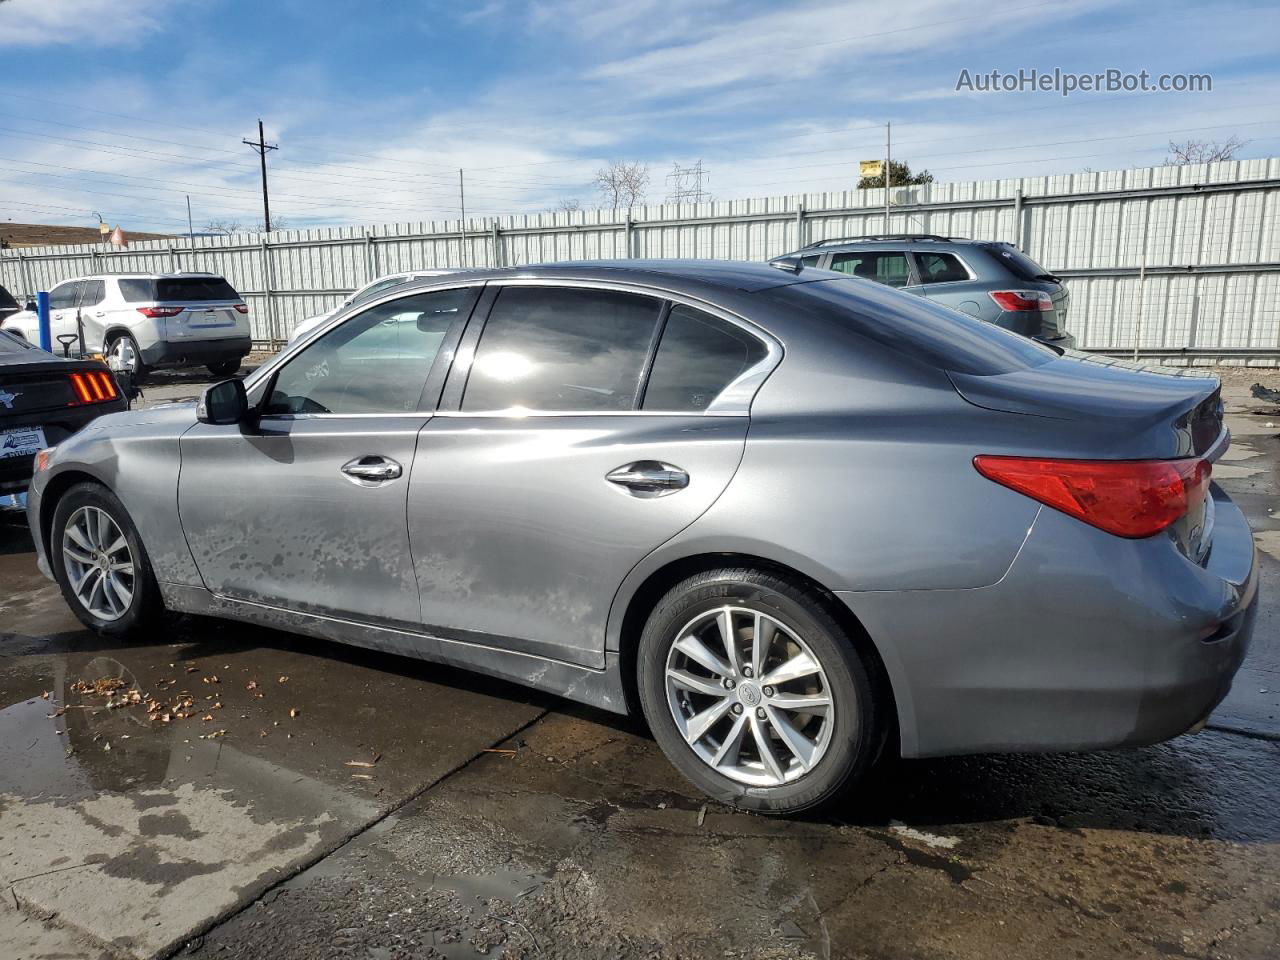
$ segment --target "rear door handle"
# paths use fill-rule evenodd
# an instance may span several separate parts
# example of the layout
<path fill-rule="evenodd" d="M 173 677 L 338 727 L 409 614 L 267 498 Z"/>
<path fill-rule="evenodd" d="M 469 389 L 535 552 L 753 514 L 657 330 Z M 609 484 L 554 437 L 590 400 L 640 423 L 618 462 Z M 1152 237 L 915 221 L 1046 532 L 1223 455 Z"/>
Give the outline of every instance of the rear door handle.
<path fill-rule="evenodd" d="M 350 460 L 341 467 L 342 472 L 361 485 L 368 485 L 388 482 L 401 476 L 403 472 L 402 466 L 392 459 L 376 455 L 366 455 Z"/>
<path fill-rule="evenodd" d="M 634 462 L 617 468 L 607 474 L 605 479 L 611 483 L 625 488 L 634 496 L 645 498 L 665 496 L 683 489 L 688 486 L 690 477 L 682 468 L 663 462 L 647 460 Z"/>

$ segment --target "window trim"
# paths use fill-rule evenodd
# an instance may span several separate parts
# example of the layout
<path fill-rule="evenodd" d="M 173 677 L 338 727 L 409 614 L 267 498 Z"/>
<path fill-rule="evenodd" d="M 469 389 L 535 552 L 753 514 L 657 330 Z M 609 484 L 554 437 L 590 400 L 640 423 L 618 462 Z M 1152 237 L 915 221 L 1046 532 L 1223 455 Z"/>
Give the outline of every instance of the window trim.
<path fill-rule="evenodd" d="M 916 285 L 925 288 L 943 287 L 952 283 L 964 283 L 976 281 L 977 276 L 967 261 L 957 252 L 950 250 L 940 250 L 918 251 L 910 251 L 914 269 L 919 279 Z M 928 254 L 951 256 L 960 264 L 967 274 L 967 278 L 962 280 L 953 280 L 933 282 L 928 282 L 924 280 L 925 273 L 922 265 L 916 258 Z"/>
<path fill-rule="evenodd" d="M 592 417 L 749 416 L 751 403 L 759 387 L 782 359 L 783 349 L 780 342 L 752 322 L 719 306 L 692 296 L 641 283 L 601 279 L 512 278 L 489 280 L 485 294 L 477 304 L 456 353 L 435 415 L 454 418 L 493 419 L 556 417 Z M 766 348 L 766 354 L 759 362 L 741 373 L 723 389 L 706 409 L 697 412 L 648 410 L 639 409 L 660 339 L 660 333 L 652 339 L 635 405 L 629 410 L 600 411 L 580 410 L 535 410 L 517 408 L 477 411 L 461 411 L 461 401 L 474 356 L 501 288 L 510 286 L 530 287 L 539 286 L 603 290 L 647 296 L 662 302 L 660 318 L 655 326 L 664 329 L 672 304 L 681 304 L 704 312 L 734 325 L 760 340 Z"/>

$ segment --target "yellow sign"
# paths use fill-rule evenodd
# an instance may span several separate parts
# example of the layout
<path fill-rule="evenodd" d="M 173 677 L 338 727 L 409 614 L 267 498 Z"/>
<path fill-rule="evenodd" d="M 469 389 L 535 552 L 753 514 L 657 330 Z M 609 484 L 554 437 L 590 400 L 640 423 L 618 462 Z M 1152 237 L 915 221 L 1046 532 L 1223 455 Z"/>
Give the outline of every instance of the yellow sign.
<path fill-rule="evenodd" d="M 862 177 L 878 177 L 882 175 L 882 161 L 878 160 L 861 161 L 859 165 L 859 175 Z"/>

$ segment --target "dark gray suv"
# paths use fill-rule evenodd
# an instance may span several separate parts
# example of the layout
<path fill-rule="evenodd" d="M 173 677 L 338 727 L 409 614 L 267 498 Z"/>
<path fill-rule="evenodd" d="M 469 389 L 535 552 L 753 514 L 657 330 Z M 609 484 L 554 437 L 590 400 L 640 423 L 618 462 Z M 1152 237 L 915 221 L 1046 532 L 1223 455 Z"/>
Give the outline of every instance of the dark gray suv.
<path fill-rule="evenodd" d="M 879 282 L 927 298 L 1005 328 L 1061 348 L 1075 348 L 1075 339 L 1065 328 L 1070 296 L 1063 282 L 1011 244 L 918 234 L 820 240 L 774 261 L 797 260 L 806 267 L 823 268 Z"/>

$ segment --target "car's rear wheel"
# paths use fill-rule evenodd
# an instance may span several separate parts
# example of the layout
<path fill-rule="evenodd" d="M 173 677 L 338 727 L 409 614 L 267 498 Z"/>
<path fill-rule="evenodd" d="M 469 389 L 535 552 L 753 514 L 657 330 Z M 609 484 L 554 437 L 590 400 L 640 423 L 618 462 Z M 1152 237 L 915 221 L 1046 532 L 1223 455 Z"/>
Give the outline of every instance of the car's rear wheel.
<path fill-rule="evenodd" d="M 113 336 L 108 342 L 105 348 L 106 358 L 110 367 L 130 374 L 134 383 L 141 383 L 149 371 L 144 363 L 137 342 L 131 334 L 121 333 Z"/>
<path fill-rule="evenodd" d="M 127 634 L 153 621 L 164 609 L 150 562 L 133 522 L 119 499 L 105 487 L 88 481 L 72 487 L 59 500 L 55 508 L 49 545 L 49 559 L 64 598 L 80 621 L 100 634 L 115 635 Z"/>
<path fill-rule="evenodd" d="M 870 767 L 884 739 L 880 704 L 863 657 L 818 592 L 776 574 L 747 568 L 702 572 L 674 586 L 655 607 L 645 627 L 638 652 L 639 688 L 644 712 L 657 742 L 680 771 L 708 795 L 739 808 L 770 814 L 797 813 L 830 802 Z"/>
<path fill-rule="evenodd" d="M 206 365 L 209 372 L 215 376 L 222 377 L 229 377 L 236 373 L 240 368 L 242 362 L 240 358 L 235 358 L 211 363 Z"/>

